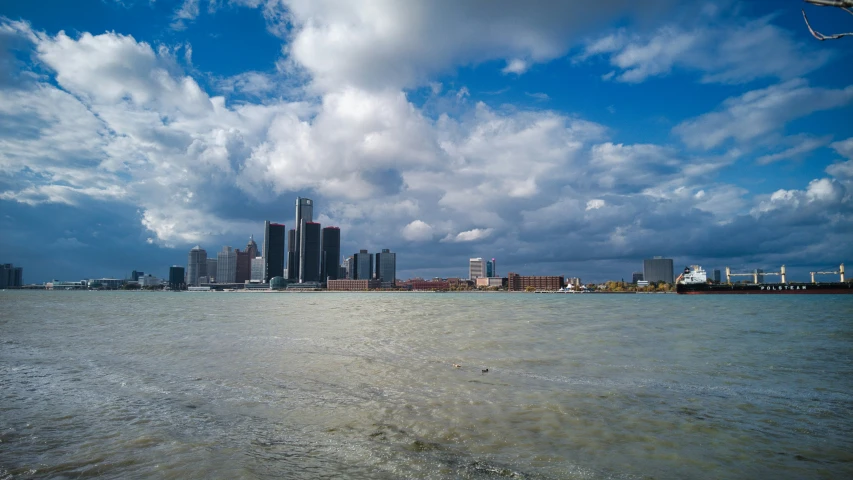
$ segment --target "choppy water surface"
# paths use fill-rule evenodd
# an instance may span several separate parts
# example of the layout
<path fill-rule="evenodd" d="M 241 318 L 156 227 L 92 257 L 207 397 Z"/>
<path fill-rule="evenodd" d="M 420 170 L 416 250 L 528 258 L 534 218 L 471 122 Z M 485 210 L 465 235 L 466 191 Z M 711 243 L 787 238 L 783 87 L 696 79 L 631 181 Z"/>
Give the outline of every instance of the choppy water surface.
<path fill-rule="evenodd" d="M 458 294 L 15 292 L 0 292 L 0 478 L 54 477 L 175 478 L 853 478 L 853 296 L 747 296 Z"/>

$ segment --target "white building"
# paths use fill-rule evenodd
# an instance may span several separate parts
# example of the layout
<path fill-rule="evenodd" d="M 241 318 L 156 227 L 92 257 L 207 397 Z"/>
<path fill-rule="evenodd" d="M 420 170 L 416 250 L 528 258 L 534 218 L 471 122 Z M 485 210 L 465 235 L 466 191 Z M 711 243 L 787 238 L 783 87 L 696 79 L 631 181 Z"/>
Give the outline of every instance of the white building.
<path fill-rule="evenodd" d="M 486 265 L 482 258 L 469 258 L 469 280 L 474 280 L 478 278 L 486 276 Z"/>
<path fill-rule="evenodd" d="M 264 266 L 265 268 L 264 257 L 259 256 L 251 259 L 251 271 L 250 282 L 263 282 L 264 278 Z"/>

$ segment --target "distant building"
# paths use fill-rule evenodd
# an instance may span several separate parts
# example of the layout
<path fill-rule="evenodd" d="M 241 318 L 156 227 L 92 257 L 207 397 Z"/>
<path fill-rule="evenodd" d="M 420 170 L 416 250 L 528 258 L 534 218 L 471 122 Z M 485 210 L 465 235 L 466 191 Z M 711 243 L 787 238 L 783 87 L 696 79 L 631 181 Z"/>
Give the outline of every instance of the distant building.
<path fill-rule="evenodd" d="M 469 261 L 469 280 L 474 280 L 477 278 L 486 276 L 486 269 L 485 264 L 482 258 L 470 258 Z"/>
<path fill-rule="evenodd" d="M 264 266 L 264 283 L 268 283 L 272 278 L 278 276 L 283 277 L 284 273 L 285 239 L 285 224 L 272 223 L 269 221 L 265 221 L 263 250 Z"/>
<path fill-rule="evenodd" d="M 645 280 L 644 279 L 643 272 L 633 272 L 632 277 L 632 281 L 631 283 L 635 284 L 639 281 Z"/>
<path fill-rule="evenodd" d="M 508 278 L 507 286 L 509 291 L 523 291 L 528 287 L 532 287 L 537 290 L 558 290 L 564 287 L 564 276 L 523 276 L 510 272 Z"/>
<path fill-rule="evenodd" d="M 138 281 L 140 277 L 144 276 L 144 272 L 140 271 L 133 270 L 131 274 L 131 280 L 134 281 Z"/>
<path fill-rule="evenodd" d="M 342 266 L 345 270 L 345 274 L 343 278 L 350 279 L 355 279 L 355 275 L 354 256 L 348 256 L 344 261 Z"/>
<path fill-rule="evenodd" d="M 297 197 L 295 204 L 295 246 L 293 250 L 295 253 L 293 272 L 288 272 L 290 276 L 300 282 L 303 282 L 304 276 L 302 271 L 305 267 L 304 264 L 302 243 L 304 242 L 305 231 L 304 224 L 313 222 L 313 201 L 307 198 Z"/>
<path fill-rule="evenodd" d="M 721 281 L 721 271 L 718 269 L 714 269 L 713 272 L 712 278 L 715 284 L 716 283 L 720 283 Z"/>
<path fill-rule="evenodd" d="M 139 277 L 138 282 L 141 287 L 150 287 L 161 286 L 163 282 L 160 278 L 154 276 L 149 274 L 150 275 L 143 275 Z"/>
<path fill-rule="evenodd" d="M 207 277 L 207 252 L 198 245 L 189 251 L 186 275 L 186 284 L 189 286 L 200 286 L 200 277 Z"/>
<path fill-rule="evenodd" d="M 327 289 L 333 291 L 365 291 L 373 289 L 377 289 L 381 287 L 381 281 L 374 279 L 336 279 L 338 280 L 332 279 L 327 282 Z"/>
<path fill-rule="evenodd" d="M 300 264 L 299 283 L 320 282 L 321 224 L 314 222 L 304 222 L 302 226 L 302 236 L 300 240 Z"/>
<path fill-rule="evenodd" d="M 262 283 L 264 282 L 263 271 L 264 273 L 264 260 L 262 256 L 257 256 L 251 260 L 251 275 L 250 280 L 251 282 Z"/>
<path fill-rule="evenodd" d="M 175 265 L 170 267 L 169 272 L 169 280 L 168 285 L 171 290 L 183 290 L 186 288 L 185 279 L 185 268 Z"/>
<path fill-rule="evenodd" d="M 18 288 L 23 286 L 23 271 L 22 267 L 15 267 L 10 263 L 8 264 L 0 264 L 0 288 Z"/>
<path fill-rule="evenodd" d="M 286 266 L 285 270 L 286 274 L 285 277 L 287 280 L 295 282 L 298 276 L 298 265 L 297 263 L 298 255 L 297 251 L 296 230 L 291 228 L 288 232 L 287 243 Z"/>
<path fill-rule="evenodd" d="M 504 286 L 504 279 L 500 277 L 480 277 L 476 279 L 476 287 L 500 287 Z"/>
<path fill-rule="evenodd" d="M 643 264 L 643 279 L 651 283 L 664 282 L 669 284 L 673 284 L 673 260 L 660 257 L 655 257 L 652 259 L 644 259 Z"/>
<path fill-rule="evenodd" d="M 442 291 L 449 290 L 450 286 L 450 282 L 443 280 L 434 280 L 412 279 L 405 282 L 399 285 L 414 291 Z"/>
<path fill-rule="evenodd" d="M 236 283 L 237 261 L 237 253 L 233 250 L 231 246 L 223 246 L 223 249 L 217 254 L 217 264 L 216 283 Z"/>
<path fill-rule="evenodd" d="M 250 280 L 251 276 L 251 262 L 252 258 L 247 251 L 235 250 L 236 256 L 236 264 L 235 283 L 244 283 Z"/>
<path fill-rule="evenodd" d="M 208 258 L 207 261 L 207 276 L 206 274 L 207 281 L 201 283 L 214 283 L 217 281 L 216 277 L 218 273 L 218 262 L 217 258 Z"/>
<path fill-rule="evenodd" d="M 338 227 L 330 226 L 322 229 L 321 241 L 322 245 L 322 250 L 320 263 L 321 279 L 324 282 L 330 279 L 335 280 L 340 277 L 340 267 L 339 263 L 340 257 L 340 230 Z"/>
<path fill-rule="evenodd" d="M 486 277 L 497 277 L 496 262 L 495 258 L 492 258 L 490 261 L 486 262 Z"/>
<path fill-rule="evenodd" d="M 373 268 L 373 254 L 369 254 L 366 249 L 362 249 L 357 253 L 353 255 L 353 268 L 352 279 L 362 280 L 367 279 L 373 279 L 374 275 Z"/>
<path fill-rule="evenodd" d="M 566 286 L 571 286 L 577 288 L 581 287 L 582 286 L 582 282 L 580 277 L 570 277 L 566 279 Z"/>
<path fill-rule="evenodd" d="M 394 285 L 396 281 L 396 253 L 390 252 L 390 249 L 382 249 L 381 252 L 375 255 L 375 277 L 380 280 L 385 287 Z"/>

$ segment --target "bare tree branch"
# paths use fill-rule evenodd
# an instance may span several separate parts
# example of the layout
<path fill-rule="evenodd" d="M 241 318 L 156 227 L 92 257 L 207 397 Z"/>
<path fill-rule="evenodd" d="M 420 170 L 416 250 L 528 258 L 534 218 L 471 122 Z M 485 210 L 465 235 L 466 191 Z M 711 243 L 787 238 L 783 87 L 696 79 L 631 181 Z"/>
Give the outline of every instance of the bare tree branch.
<path fill-rule="evenodd" d="M 805 2 L 820 6 L 841 7 L 839 8 L 849 7 L 853 7 L 853 0 L 804 0 Z"/>
<path fill-rule="evenodd" d="M 853 0 L 803 0 L 806 2 L 814 5 L 821 6 L 836 7 L 853 15 Z M 837 39 L 848 36 L 853 36 L 853 32 L 828 35 L 821 34 L 813 29 L 804 10 L 802 10 L 804 20 L 809 30 L 813 37 L 820 41 Z"/>

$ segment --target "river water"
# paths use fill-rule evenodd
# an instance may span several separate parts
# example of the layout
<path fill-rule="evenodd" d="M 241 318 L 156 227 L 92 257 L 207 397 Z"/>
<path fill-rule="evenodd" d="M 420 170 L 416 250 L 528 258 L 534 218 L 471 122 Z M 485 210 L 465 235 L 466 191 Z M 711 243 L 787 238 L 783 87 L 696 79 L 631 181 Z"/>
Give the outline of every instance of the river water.
<path fill-rule="evenodd" d="M 0 478 L 366 478 L 472 478 L 593 479 L 608 478 L 853 478 L 853 296 L 720 296 L 464 293 L 197 293 L 0 291 Z"/>

